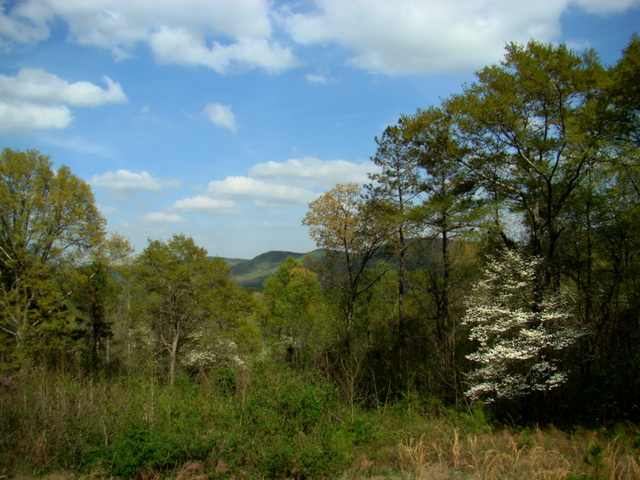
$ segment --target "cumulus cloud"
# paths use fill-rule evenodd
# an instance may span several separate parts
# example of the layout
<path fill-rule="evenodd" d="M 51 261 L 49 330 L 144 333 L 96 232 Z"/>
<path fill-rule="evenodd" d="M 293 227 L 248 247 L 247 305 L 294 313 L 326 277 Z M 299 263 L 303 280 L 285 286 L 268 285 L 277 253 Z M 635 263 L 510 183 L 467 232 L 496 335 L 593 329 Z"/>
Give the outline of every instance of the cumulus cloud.
<path fill-rule="evenodd" d="M 376 169 L 370 161 L 357 164 L 341 160 L 329 161 L 322 161 L 316 158 L 309 157 L 301 159 L 291 159 L 284 162 L 269 162 L 252 166 L 248 176 L 229 176 L 222 180 L 210 181 L 205 192 L 197 196 L 177 201 L 167 210 L 184 213 L 229 214 L 239 213 L 242 202 L 248 202 L 260 208 L 292 208 L 305 206 L 323 191 L 340 182 L 356 182 L 363 183 L 368 181 L 367 173 Z M 264 227 L 270 226 L 265 222 Z"/>
<path fill-rule="evenodd" d="M 510 0 L 462 0 L 454 2 L 444 2 L 440 0 L 352 0 L 345 2 L 330 0 L 315 0 L 315 8 L 296 13 L 288 4 L 279 9 L 279 18 L 294 40 L 303 45 L 335 43 L 355 53 L 347 63 L 370 72 L 390 74 L 418 74 L 467 72 L 498 61 L 503 56 L 505 44 L 510 41 L 525 43 L 532 38 L 546 42 L 556 40 L 561 34 L 561 15 L 570 7 L 577 5 L 592 13 L 600 14 L 623 11 L 634 4 L 638 5 L 638 0 L 617 0 L 610 2 L 594 0 L 542 0 L 535 2 L 514 2 Z"/>
<path fill-rule="evenodd" d="M 113 82 L 110 78 L 105 76 L 104 80 L 107 86 L 106 90 L 89 82 L 83 81 L 71 83 L 41 69 L 24 68 L 14 77 L 0 75 L 0 90 L 3 96 L 11 98 L 17 101 L 21 101 L 42 104 L 66 104 L 81 107 L 94 107 L 108 103 L 126 103 L 127 99 L 119 83 Z"/>
<path fill-rule="evenodd" d="M 420 74 L 450 72 L 467 72 L 502 59 L 504 43 L 511 41 L 525 43 L 532 38 L 542 41 L 556 41 L 560 36 L 562 14 L 570 8 L 581 8 L 587 13 L 601 15 L 622 12 L 638 4 L 638 0 L 541 0 L 534 2 L 515 2 L 511 0 L 463 0 L 446 2 L 439 0 L 310 0 L 303 2 L 273 2 L 269 0 L 186 0 L 179 2 L 172 0 L 26 0 L 10 5 L 0 4 L 0 46 L 7 48 L 13 43 L 34 44 L 48 38 L 54 22 L 65 22 L 70 40 L 80 44 L 109 50 L 118 62 L 131 57 L 137 45 L 146 43 L 158 62 L 194 66 L 204 66 L 222 74 L 254 68 L 277 73 L 301 64 L 290 47 L 274 40 L 274 27 L 283 27 L 297 44 L 306 45 L 335 43 L 353 52 L 349 64 L 371 72 L 390 74 Z M 311 76 L 308 81 L 321 80 L 322 76 Z"/>
<path fill-rule="evenodd" d="M 117 61 L 130 57 L 138 43 L 147 43 L 158 62 L 206 66 L 220 73 L 227 73 L 235 68 L 262 68 L 268 71 L 277 72 L 296 66 L 298 62 L 291 50 L 271 40 L 270 2 L 266 0 L 246 0 L 235 2 L 220 0 L 186 0 L 179 2 L 172 0 L 96 0 L 79 2 L 75 0 L 28 0 L 0 15 L 0 37 L 12 42 L 35 43 L 48 37 L 50 25 L 59 19 L 67 24 L 71 40 L 81 44 L 110 50 Z"/>
<path fill-rule="evenodd" d="M 0 98 L 0 133 L 16 131 L 21 131 L 33 129 L 61 129 L 66 127 L 72 122 L 73 118 L 69 109 L 65 106 L 48 106 L 10 102 Z"/>
<path fill-rule="evenodd" d="M 147 221 L 153 222 L 164 223 L 181 223 L 185 222 L 185 219 L 181 217 L 177 214 L 166 213 L 162 212 L 152 212 L 154 213 L 149 213 L 143 216 L 142 218 Z"/>
<path fill-rule="evenodd" d="M 337 183 L 353 182 L 360 183 L 369 183 L 368 173 L 377 171 L 377 167 L 371 162 L 354 163 L 343 160 L 324 161 L 313 157 L 306 157 L 301 159 L 290 159 L 284 162 L 277 162 L 271 161 L 255 165 L 249 171 L 249 175 L 265 181 L 292 184 L 309 187 L 324 188 L 330 188 Z"/>
<path fill-rule="evenodd" d="M 304 207 L 322 192 L 340 182 L 356 182 L 363 183 L 368 181 L 367 173 L 376 169 L 370 161 L 358 164 L 341 160 L 329 161 L 322 161 L 316 158 L 308 157 L 301 159 L 291 159 L 284 162 L 269 162 L 256 165 L 250 169 L 249 176 L 229 176 L 221 180 L 214 180 L 209 182 L 205 191 L 195 196 L 181 199 L 165 210 L 166 214 L 190 214 L 229 215 L 241 213 L 243 205 L 249 204 L 255 207 L 266 208 L 299 208 Z M 167 182 L 155 179 L 145 172 L 138 174 L 121 170 L 94 177 L 92 184 L 101 188 L 127 192 L 137 190 L 157 191 L 165 186 Z M 289 224 L 263 222 L 263 228 L 284 227 Z"/>
<path fill-rule="evenodd" d="M 205 107 L 204 112 L 213 124 L 220 127 L 225 128 L 235 134 L 237 133 L 237 126 L 234 115 L 231 110 L 231 107 L 227 105 L 223 105 L 216 103 L 214 104 L 210 103 Z"/>
<path fill-rule="evenodd" d="M 307 189 L 286 185 L 274 183 L 269 183 L 249 177 L 241 176 L 230 176 L 221 181 L 217 180 L 209 183 L 207 193 L 210 197 L 217 197 L 249 200 L 253 200 L 257 206 L 268 207 L 298 205 L 305 204 L 315 198 L 316 194 Z"/>
<path fill-rule="evenodd" d="M 32 45 L 44 40 L 49 37 L 50 32 L 47 22 L 49 14 L 41 10 L 44 5 L 33 4 L 31 5 L 23 4 L 17 4 L 8 15 L 3 2 L 0 2 L 0 46 L 7 41 Z"/>
<path fill-rule="evenodd" d="M 122 195 L 130 195 L 138 191 L 143 191 L 157 193 L 167 188 L 181 187 L 181 181 L 174 179 L 164 180 L 156 177 L 152 177 L 148 172 L 144 171 L 137 173 L 122 169 L 115 172 L 110 171 L 100 175 L 93 175 L 90 183 L 96 188 L 116 193 Z"/>
<path fill-rule="evenodd" d="M 119 83 L 113 81 L 108 77 L 104 77 L 106 89 L 85 81 L 71 83 L 41 69 L 23 68 L 13 77 L 0 74 L 0 132 L 55 128 L 61 129 L 66 127 L 74 120 L 69 107 L 95 107 L 109 103 L 125 103 L 127 99 Z"/>
<path fill-rule="evenodd" d="M 150 45 L 158 63 L 179 64 L 187 66 L 206 66 L 219 73 L 224 74 L 236 69 L 249 68 L 253 66 L 259 66 L 270 72 L 279 72 L 296 65 L 297 61 L 289 48 L 284 48 L 276 44 L 272 45 L 265 38 L 239 38 L 235 43 L 226 45 L 214 41 L 211 47 L 207 46 L 202 36 L 184 28 L 164 28 L 151 34 Z"/>
<path fill-rule="evenodd" d="M 186 213 L 224 214 L 229 214 L 238 213 L 239 209 L 232 200 L 217 199 L 206 196 L 195 196 L 197 197 L 186 198 L 175 202 L 169 209 Z"/>

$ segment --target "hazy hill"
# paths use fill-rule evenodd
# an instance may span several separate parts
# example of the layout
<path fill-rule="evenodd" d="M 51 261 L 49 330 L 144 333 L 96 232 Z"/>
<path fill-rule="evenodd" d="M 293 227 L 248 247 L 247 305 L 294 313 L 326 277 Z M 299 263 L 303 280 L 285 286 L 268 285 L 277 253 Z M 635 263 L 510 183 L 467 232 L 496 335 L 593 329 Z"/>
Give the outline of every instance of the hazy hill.
<path fill-rule="evenodd" d="M 250 260 L 233 258 L 223 258 L 231 268 L 232 275 L 238 284 L 243 287 L 261 289 L 264 281 L 278 270 L 278 266 L 289 256 L 302 261 L 306 256 L 319 261 L 323 255 L 321 248 L 307 253 L 300 253 L 285 251 L 271 251 L 261 254 Z M 434 251 L 439 251 L 439 238 L 433 239 L 421 239 L 415 241 L 413 250 L 407 259 L 408 264 L 421 265 L 428 264 Z M 397 263 L 391 254 L 384 247 L 377 254 L 371 264 L 372 268 L 379 259 L 388 263 L 392 269 L 397 269 Z"/>
<path fill-rule="evenodd" d="M 233 258 L 223 258 L 230 267 L 233 277 L 239 285 L 249 288 L 261 288 L 264 282 L 268 277 L 277 272 L 279 264 L 283 262 L 288 256 L 301 260 L 307 256 L 317 257 L 319 251 L 315 251 L 306 253 L 300 253 L 284 251 L 270 251 L 259 255 L 250 260 L 246 260 Z"/>

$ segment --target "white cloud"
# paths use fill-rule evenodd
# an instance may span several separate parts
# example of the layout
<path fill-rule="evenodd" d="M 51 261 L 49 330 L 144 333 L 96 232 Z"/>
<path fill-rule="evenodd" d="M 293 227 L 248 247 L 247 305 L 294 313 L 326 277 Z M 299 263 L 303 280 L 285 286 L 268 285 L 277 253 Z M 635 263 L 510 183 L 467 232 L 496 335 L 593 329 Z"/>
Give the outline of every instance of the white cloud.
<path fill-rule="evenodd" d="M 186 198 L 175 202 L 169 209 L 186 213 L 224 214 L 231 214 L 240 212 L 238 208 L 232 200 L 216 199 L 205 196 L 195 196 L 197 197 Z"/>
<path fill-rule="evenodd" d="M 505 43 L 511 41 L 525 43 L 531 38 L 543 41 L 556 41 L 560 36 L 562 15 L 570 8 L 580 8 L 589 13 L 599 15 L 618 13 L 638 4 L 639 0 L 540 0 L 533 2 L 506 0 L 347 0 L 308 0 L 304 2 L 275 2 L 271 0 L 185 0 L 178 2 L 174 0 L 26 0 L 0 6 L 0 47 L 18 43 L 34 44 L 48 38 L 53 25 L 59 21 L 67 26 L 69 39 L 80 44 L 110 50 L 117 62 L 130 58 L 138 45 L 147 44 L 158 62 L 207 67 L 221 74 L 258 67 L 269 72 L 279 72 L 300 65 L 290 46 L 274 41 L 274 26 L 283 26 L 295 42 L 304 45 L 335 43 L 353 52 L 348 63 L 364 70 L 389 74 L 449 72 L 467 72 L 501 60 Z M 322 76 L 311 75 L 308 81 L 321 80 Z"/>
<path fill-rule="evenodd" d="M 227 73 L 234 68 L 261 68 L 273 72 L 285 70 L 299 64 L 290 48 L 286 48 L 271 40 L 270 2 L 266 0 L 227 1 L 223 0 L 186 0 L 178 2 L 174 0 L 93 0 L 89 1 L 65 0 L 27 0 L 0 17 L 0 37 L 13 42 L 34 43 L 48 37 L 50 24 L 59 19 L 68 25 L 70 39 L 81 44 L 110 50 L 117 61 L 129 58 L 137 44 L 146 42 L 159 62 L 206 66 L 220 73 Z"/>
<path fill-rule="evenodd" d="M 89 82 L 83 81 L 71 83 L 41 69 L 22 68 L 15 77 L 9 77 L 5 75 L 0 75 L 0 90 L 2 97 L 6 97 L 16 101 L 38 104 L 66 104 L 81 107 L 94 107 L 108 103 L 125 103 L 127 99 L 119 83 L 113 82 L 110 78 L 105 76 L 104 80 L 107 85 L 106 90 Z"/>
<path fill-rule="evenodd" d="M 181 223 L 185 222 L 185 219 L 176 214 L 173 214 L 161 212 L 152 212 L 154 213 L 149 213 L 143 216 L 142 218 L 147 221 L 153 222 L 164 223 Z"/>
<path fill-rule="evenodd" d="M 231 106 L 227 106 L 216 103 L 214 104 L 210 103 L 205 107 L 204 112 L 209 118 L 212 123 L 217 126 L 230 130 L 233 134 L 237 134 L 237 126 L 234 115 L 231 110 Z"/>
<path fill-rule="evenodd" d="M 74 120 L 69 107 L 95 107 L 109 103 L 125 103 L 127 99 L 119 83 L 114 82 L 108 77 L 103 77 L 108 88 L 104 89 L 87 81 L 71 83 L 41 69 L 22 68 L 14 78 L 0 73 L 0 132 L 55 128 L 60 129 L 67 127 Z"/>
<path fill-rule="evenodd" d="M 301 159 L 290 159 L 285 162 L 276 162 L 272 161 L 255 165 L 249 170 L 249 174 L 253 177 L 271 182 L 284 183 L 310 187 L 325 188 L 330 188 L 337 183 L 353 182 L 360 183 L 369 183 L 368 173 L 377 171 L 377 167 L 371 162 L 354 163 L 343 160 L 323 161 L 313 157 L 306 157 Z"/>
<path fill-rule="evenodd" d="M 0 133 L 16 131 L 21 131 L 33 129 L 61 129 L 66 127 L 72 122 L 73 118 L 69 109 L 65 106 L 45 106 L 32 104 L 14 103 L 0 98 Z"/>
<path fill-rule="evenodd" d="M 633 4 L 638 4 L 638 0 L 616 0 L 612 2 L 597 0 L 541 0 L 534 2 L 515 2 L 511 0 L 463 0 L 455 1 L 427 0 L 353 0 L 342 2 L 331 0 L 315 0 L 317 8 L 295 14 L 289 6 L 280 7 L 279 18 L 294 40 L 303 45 L 336 43 L 354 52 L 348 63 L 358 68 L 377 73 L 394 74 L 414 73 L 423 74 L 447 72 L 465 73 L 500 60 L 504 53 L 504 45 L 511 41 L 526 43 L 532 38 L 545 42 L 557 40 L 561 32 L 561 16 L 572 5 L 582 6 L 588 11 L 600 14 L 622 11 Z"/>
<path fill-rule="evenodd" d="M 306 78 L 308 82 L 315 84 L 327 84 L 330 82 L 329 81 L 326 76 L 319 74 L 308 74 L 304 77 Z"/>
<path fill-rule="evenodd" d="M 0 2 L 0 45 L 2 45 L 2 37 L 12 42 L 33 45 L 48 38 L 50 31 L 46 23 L 48 15 L 43 16 L 41 10 L 36 3 L 30 8 L 24 4 L 19 4 L 11 10 L 10 15 L 8 15 L 4 6 L 4 2 Z"/>
<path fill-rule="evenodd" d="M 209 196 L 214 197 L 253 200 L 257 206 L 268 207 L 300 205 L 305 204 L 317 197 L 315 193 L 307 189 L 279 184 L 271 184 L 263 181 L 248 177 L 240 176 L 230 176 L 221 181 L 217 180 L 209 183 L 207 193 Z"/>
<path fill-rule="evenodd" d="M 264 38 L 238 38 L 236 43 L 225 45 L 215 42 L 208 48 L 201 34 L 182 28 L 172 28 L 164 27 L 150 36 L 150 46 L 158 62 L 167 64 L 172 63 L 188 66 L 206 66 L 219 73 L 225 74 L 230 72 L 234 69 L 251 68 L 255 66 L 259 66 L 270 72 L 276 73 L 297 65 L 297 61 L 289 48 L 284 48 L 276 44 L 272 45 Z"/>
<path fill-rule="evenodd" d="M 113 192 L 123 195 L 130 195 L 138 191 L 142 191 L 158 193 L 167 188 L 172 188 L 181 186 L 181 182 L 175 179 L 165 180 L 156 177 L 152 177 L 148 172 L 144 171 L 137 173 L 122 169 L 115 172 L 110 171 L 100 175 L 93 175 L 90 183 L 96 188 Z"/>

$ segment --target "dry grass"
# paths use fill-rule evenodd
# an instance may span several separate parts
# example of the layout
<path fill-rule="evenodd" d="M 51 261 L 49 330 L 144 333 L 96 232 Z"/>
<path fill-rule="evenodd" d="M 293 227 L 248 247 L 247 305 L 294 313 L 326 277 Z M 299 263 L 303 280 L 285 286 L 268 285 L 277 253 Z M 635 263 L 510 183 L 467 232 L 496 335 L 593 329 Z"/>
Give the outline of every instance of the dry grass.
<path fill-rule="evenodd" d="M 640 463 L 637 455 L 624 449 L 618 438 L 606 438 L 597 434 L 568 434 L 556 429 L 536 429 L 524 432 L 505 430 L 487 433 L 465 435 L 456 427 L 444 424 L 417 438 L 408 438 L 398 446 L 403 471 L 410 477 L 423 479 L 450 478 L 455 474 L 471 479 L 501 479 L 554 480 L 573 478 L 623 480 L 640 480 Z"/>

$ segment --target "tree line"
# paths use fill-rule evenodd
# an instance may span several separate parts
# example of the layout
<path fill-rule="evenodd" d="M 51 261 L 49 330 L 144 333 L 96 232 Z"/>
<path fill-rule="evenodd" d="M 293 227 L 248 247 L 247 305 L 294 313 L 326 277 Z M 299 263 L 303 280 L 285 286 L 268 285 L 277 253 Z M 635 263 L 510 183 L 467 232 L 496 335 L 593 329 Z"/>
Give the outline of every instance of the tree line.
<path fill-rule="evenodd" d="M 35 151 L 3 150 L 0 165 L 0 269 L 2 292 L 0 307 L 0 368 L 5 376 L 30 366 L 73 367 L 86 374 L 132 375 L 144 371 L 171 385 L 179 371 L 200 379 L 221 368 L 244 375 L 258 356 L 277 357 L 298 369 L 320 372 L 349 403 L 372 406 L 414 396 L 465 408 L 480 400 L 498 417 L 540 421 L 640 420 L 637 399 L 640 395 L 640 266 L 639 113 L 640 40 L 634 36 L 615 65 L 603 66 L 594 51 L 574 52 L 564 45 L 508 44 L 503 61 L 478 71 L 474 82 L 437 105 L 403 116 L 377 139 L 377 150 L 372 160 L 379 167 L 368 185 L 339 184 L 310 203 L 303 221 L 324 256 L 302 262 L 288 258 L 258 293 L 237 287 L 224 260 L 207 258 L 206 251 L 182 234 L 165 241 L 153 240 L 136 256 L 125 238 L 107 235 L 89 186 L 64 167 L 54 172 L 49 158 Z"/>

